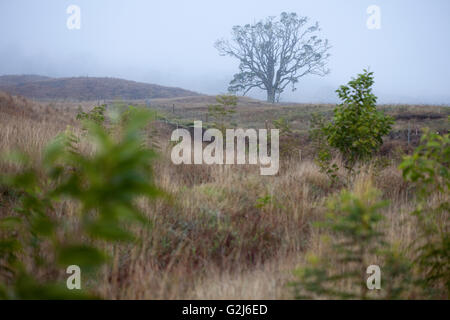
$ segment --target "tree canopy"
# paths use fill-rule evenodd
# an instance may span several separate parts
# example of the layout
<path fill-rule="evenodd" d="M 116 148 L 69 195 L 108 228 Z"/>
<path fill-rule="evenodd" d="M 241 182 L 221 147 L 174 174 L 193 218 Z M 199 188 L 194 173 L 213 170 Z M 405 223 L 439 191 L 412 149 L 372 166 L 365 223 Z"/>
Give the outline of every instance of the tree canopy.
<path fill-rule="evenodd" d="M 308 18 L 299 16 L 295 13 L 289 13 L 283 12 L 279 18 L 269 17 L 252 25 L 236 26 L 232 27 L 232 40 L 218 40 L 215 45 L 221 55 L 227 55 L 236 58 L 240 61 L 239 72 L 235 74 L 233 79 L 230 83 L 228 90 L 234 93 L 241 92 L 245 94 L 255 87 L 267 91 L 267 101 L 272 103 L 279 100 L 279 97 L 288 85 L 292 85 L 292 91 L 296 89 L 296 85 L 300 78 L 308 74 L 323 76 L 329 72 L 326 66 L 330 55 L 328 52 L 330 48 L 328 40 L 319 38 L 318 34 L 320 30 L 318 22 L 310 26 Z"/>

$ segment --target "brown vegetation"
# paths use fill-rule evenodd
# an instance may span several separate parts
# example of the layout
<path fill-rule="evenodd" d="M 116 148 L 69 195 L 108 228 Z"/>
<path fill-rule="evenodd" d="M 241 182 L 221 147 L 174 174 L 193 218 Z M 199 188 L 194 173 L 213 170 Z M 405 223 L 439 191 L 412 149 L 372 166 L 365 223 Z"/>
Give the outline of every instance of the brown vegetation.
<path fill-rule="evenodd" d="M 102 270 L 102 276 L 87 285 L 108 299 L 288 299 L 293 297 L 286 284 L 293 279 L 292 270 L 305 262 L 305 251 L 325 252 L 328 244 L 323 241 L 322 234 L 311 226 L 324 215 L 326 197 L 341 191 L 342 185 L 331 185 L 329 180 L 309 157 L 296 153 L 282 159 L 278 176 L 260 176 L 257 166 L 174 166 L 170 160 L 168 129 L 163 124 L 157 123 L 158 134 L 152 138 L 159 141 L 161 155 L 155 169 L 157 183 L 172 196 L 170 201 L 160 200 L 153 204 L 143 203 L 142 208 L 155 222 L 153 233 L 141 233 L 143 247 L 121 246 L 114 247 L 114 258 L 111 266 Z M 63 109 L 4 94 L 0 94 L 0 152 L 16 149 L 28 152 L 38 161 L 42 149 L 56 134 L 65 130 L 67 125 L 75 125 L 75 105 Z M 358 174 L 348 178 L 350 188 L 356 192 L 372 181 L 391 204 L 382 212 L 387 218 L 387 233 L 390 241 L 399 243 L 408 255 L 407 247 L 415 240 L 416 227 L 413 217 L 408 214 L 415 207 L 415 200 L 407 183 L 403 180 L 397 167 L 399 159 L 389 158 L 384 162 L 376 160 Z M 6 190 L 0 190 L 0 217 L 11 213 L 17 199 Z M 289 114 L 305 127 L 309 120 L 300 118 L 313 106 L 285 107 L 279 112 Z M 63 201 L 55 211 L 70 222 L 76 209 L 72 203 Z M 239 112 L 249 118 L 251 100 Z M 265 103 L 262 109 L 275 118 L 275 110 Z M 392 149 L 404 146 L 405 140 L 400 140 Z M 0 167 L 0 173 L 6 173 L 10 167 Z M 347 173 L 340 170 L 339 175 L 343 178 Z M 327 110 L 328 106 L 321 106 L 318 110 Z M 393 153 L 383 150 L 382 155 Z M 306 141 L 302 146 L 309 147 Z"/>
<path fill-rule="evenodd" d="M 113 78 L 77 77 L 79 78 L 51 78 L 36 76 L 2 76 L 0 79 L 0 90 L 8 92 L 15 95 L 22 95 L 31 98 L 43 100 L 53 99 L 83 101 L 90 100 L 117 99 L 136 99 L 167 98 L 198 95 L 197 93 L 179 88 L 168 87 Z"/>

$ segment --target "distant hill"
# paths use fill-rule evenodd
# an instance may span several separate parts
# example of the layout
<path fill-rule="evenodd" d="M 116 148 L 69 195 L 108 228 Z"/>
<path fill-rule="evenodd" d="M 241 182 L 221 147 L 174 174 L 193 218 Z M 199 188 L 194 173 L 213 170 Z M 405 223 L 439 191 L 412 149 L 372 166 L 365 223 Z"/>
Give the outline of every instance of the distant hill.
<path fill-rule="evenodd" d="M 48 80 L 52 78 L 44 76 L 36 75 L 6 75 L 4 76 L 0 76 L 0 86 L 13 86 L 25 83 L 44 80 Z"/>
<path fill-rule="evenodd" d="M 81 77 L 71 78 L 52 78 L 35 75 L 24 75 L 20 76 L 12 75 L 7 76 L 0 76 L 0 91 L 4 91 L 14 95 L 21 95 L 30 98 L 43 100 L 52 99 L 83 100 L 122 99 L 126 100 L 141 99 L 166 98 L 171 98 L 191 96 L 197 96 L 200 94 L 179 88 L 156 85 L 114 78 Z"/>

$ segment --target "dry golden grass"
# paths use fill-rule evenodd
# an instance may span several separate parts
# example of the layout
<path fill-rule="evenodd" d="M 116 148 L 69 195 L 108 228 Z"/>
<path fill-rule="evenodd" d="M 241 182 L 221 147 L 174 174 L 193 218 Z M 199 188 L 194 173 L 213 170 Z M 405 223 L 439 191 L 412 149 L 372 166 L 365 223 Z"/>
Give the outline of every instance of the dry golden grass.
<path fill-rule="evenodd" d="M 323 243 L 320 232 L 312 227 L 313 223 L 323 217 L 326 197 L 339 192 L 341 186 L 331 186 L 328 179 L 312 161 L 294 156 L 289 159 L 282 159 L 280 175 L 267 177 L 259 175 L 258 166 L 176 166 L 171 163 L 167 134 L 160 134 L 161 156 L 155 165 L 156 180 L 161 187 L 172 195 L 171 201 L 159 200 L 153 203 L 142 203 L 141 207 L 156 223 L 152 232 L 141 232 L 142 247 L 134 247 L 130 245 L 108 248 L 113 256 L 113 264 L 104 268 L 98 278 L 88 284 L 104 297 L 110 299 L 289 299 L 293 297 L 286 283 L 293 280 L 292 269 L 304 263 L 306 251 L 326 252 L 327 244 Z M 38 162 L 44 146 L 55 136 L 66 129 L 67 125 L 78 125 L 74 122 L 76 106 L 67 106 L 62 110 L 2 94 L 0 98 L 0 152 L 18 149 L 27 152 Z M 405 248 L 413 241 L 416 231 L 414 221 L 409 214 L 415 204 L 410 188 L 402 179 L 394 160 L 382 169 L 372 166 L 363 168 L 360 174 L 348 180 L 350 186 L 357 194 L 370 180 L 390 202 L 390 206 L 384 211 L 388 221 L 386 230 L 389 240 L 398 243 Z M 77 208 L 73 203 L 63 202 L 56 208 L 56 214 L 67 219 L 76 219 Z M 10 214 L 15 201 L 0 193 L 0 216 Z M 263 206 L 257 206 L 258 200 L 267 196 L 271 199 Z M 6 173 L 11 167 L 0 167 L 0 173 Z M 342 178 L 346 172 L 338 172 Z"/>

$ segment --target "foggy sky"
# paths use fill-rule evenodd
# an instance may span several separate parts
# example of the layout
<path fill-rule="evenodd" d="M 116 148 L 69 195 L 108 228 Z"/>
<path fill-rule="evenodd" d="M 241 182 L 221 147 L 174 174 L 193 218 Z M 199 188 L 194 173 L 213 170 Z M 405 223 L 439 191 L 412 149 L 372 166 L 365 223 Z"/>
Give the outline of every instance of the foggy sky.
<path fill-rule="evenodd" d="M 179 87 L 207 94 L 225 93 L 239 62 L 229 57 L 220 57 L 213 44 L 218 38 L 230 38 L 232 26 L 255 22 L 268 16 L 278 16 L 282 11 L 293 12 L 319 22 L 322 28 L 321 35 L 329 40 L 332 47 L 329 65 L 331 72 L 327 77 L 308 76 L 301 79 L 295 92 L 285 91 L 281 101 L 310 102 L 337 102 L 335 90 L 366 67 L 375 72 L 375 91 L 381 103 L 439 103 L 450 104 L 449 80 L 450 70 L 449 52 L 450 46 L 450 0 L 421 1 L 407 0 L 270 0 L 101 0 L 0 0 L 0 74 L 36 74 L 59 77 L 76 76 L 106 76 Z M 81 30 L 70 30 L 66 27 L 67 7 L 73 3 L 81 8 Z M 366 12 L 368 5 L 378 5 L 381 9 L 381 30 L 369 30 L 365 24 L 369 16 Z M 249 95 L 258 98 L 264 98 L 266 93 L 254 89 Z"/>

